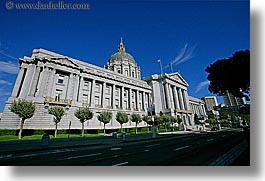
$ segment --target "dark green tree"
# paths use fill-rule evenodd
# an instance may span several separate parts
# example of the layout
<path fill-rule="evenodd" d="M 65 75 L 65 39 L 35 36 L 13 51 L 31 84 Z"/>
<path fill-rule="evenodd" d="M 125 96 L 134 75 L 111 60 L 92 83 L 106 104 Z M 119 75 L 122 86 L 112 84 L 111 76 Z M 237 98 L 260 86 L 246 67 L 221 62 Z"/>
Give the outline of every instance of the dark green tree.
<path fill-rule="evenodd" d="M 65 113 L 64 108 L 61 106 L 54 106 L 50 107 L 48 111 L 49 113 L 50 114 L 54 116 L 53 119 L 53 120 L 55 123 L 55 131 L 54 136 L 56 139 L 57 135 L 57 127 L 59 122 L 61 121 L 62 117 Z"/>
<path fill-rule="evenodd" d="M 237 97 L 246 97 L 247 100 L 250 100 L 250 51 L 248 50 L 242 50 L 234 53 L 231 57 L 219 60 L 218 60 L 206 68 L 205 72 L 209 73 L 207 78 L 210 82 L 210 84 L 208 88 L 210 92 L 211 92 L 220 96 L 224 95 L 227 91 Z"/>
<path fill-rule="evenodd" d="M 125 122 L 126 124 L 129 120 L 128 115 L 125 113 L 119 112 L 116 114 L 116 118 L 117 122 L 119 122 L 121 126 L 121 133 L 123 130 L 122 126 Z"/>
<path fill-rule="evenodd" d="M 104 112 L 99 112 L 101 113 L 97 116 L 98 120 L 104 124 L 104 137 L 105 135 L 105 125 L 109 123 L 112 118 L 112 113 L 110 112 L 102 111 Z"/>
<path fill-rule="evenodd" d="M 82 137 L 84 137 L 84 122 L 93 118 L 93 112 L 91 111 L 87 108 L 82 108 L 78 109 L 75 113 L 75 117 L 77 117 L 81 123 L 82 127 Z"/>
<path fill-rule="evenodd" d="M 194 114 L 194 120 L 195 124 L 201 124 L 201 121 L 200 123 L 199 118 L 197 114 Z"/>
<path fill-rule="evenodd" d="M 147 124 L 148 134 L 149 132 L 149 126 L 148 122 L 150 121 L 150 117 L 146 115 L 144 116 L 143 116 L 142 120 Z"/>
<path fill-rule="evenodd" d="M 142 120 L 141 116 L 138 114 L 132 114 L 131 117 L 131 121 L 134 122 L 135 122 L 135 134 L 137 134 L 137 126 Z"/>
<path fill-rule="evenodd" d="M 34 103 L 23 100 L 18 100 L 13 102 L 10 107 L 10 111 L 16 114 L 20 117 L 21 120 L 19 133 L 18 135 L 18 139 L 21 139 L 22 137 L 22 133 L 25 120 L 30 118 L 34 115 L 35 109 L 35 104 L 32 104 Z"/>

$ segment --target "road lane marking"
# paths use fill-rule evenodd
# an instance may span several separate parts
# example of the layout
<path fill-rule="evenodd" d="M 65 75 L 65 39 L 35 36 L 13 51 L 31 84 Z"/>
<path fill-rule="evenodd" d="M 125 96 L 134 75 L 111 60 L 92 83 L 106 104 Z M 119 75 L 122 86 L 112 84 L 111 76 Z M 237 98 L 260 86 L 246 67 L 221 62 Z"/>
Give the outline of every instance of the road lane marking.
<path fill-rule="evenodd" d="M 124 165 L 129 163 L 127 162 L 122 162 L 124 163 L 120 163 L 112 165 L 113 166 L 119 166 Z"/>
<path fill-rule="evenodd" d="M 215 140 L 213 139 L 208 139 L 207 142 Z"/>
<path fill-rule="evenodd" d="M 175 151 L 181 150 L 186 148 L 191 147 L 189 145 L 187 146 L 185 146 L 175 149 Z"/>
<path fill-rule="evenodd" d="M 187 139 L 183 139 L 183 141 L 192 139 L 190 138 L 185 138 Z"/>
<path fill-rule="evenodd" d="M 147 152 L 151 150 L 145 149 L 144 151 Z"/>
<path fill-rule="evenodd" d="M 151 145 L 147 145 L 146 147 L 147 147 L 159 146 L 161 144 L 155 144 Z"/>
<path fill-rule="evenodd" d="M 90 157 L 100 155 L 103 153 L 96 153 L 94 154 L 84 155 L 69 157 L 61 159 L 57 159 L 60 160 L 68 160 L 73 159 L 86 157 Z"/>
<path fill-rule="evenodd" d="M 57 153 L 68 152 L 72 151 L 74 150 L 66 149 L 64 150 L 56 150 L 47 152 L 39 153 L 28 154 L 24 155 L 20 155 L 16 156 L 14 154 L 13 158 L 21 158 L 35 156 L 45 155 Z"/>
<path fill-rule="evenodd" d="M 114 151 L 119 150 L 123 148 L 112 148 L 109 150 Z"/>

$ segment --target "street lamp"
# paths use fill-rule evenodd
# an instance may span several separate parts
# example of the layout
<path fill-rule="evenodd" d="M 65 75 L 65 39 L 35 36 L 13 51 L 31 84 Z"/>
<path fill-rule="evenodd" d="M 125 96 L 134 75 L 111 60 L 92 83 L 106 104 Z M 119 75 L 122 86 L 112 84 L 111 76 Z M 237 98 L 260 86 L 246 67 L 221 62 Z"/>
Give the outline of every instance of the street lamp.
<path fill-rule="evenodd" d="M 152 124 L 152 138 L 156 138 L 156 133 L 155 122 L 154 118 L 155 114 L 155 106 L 153 103 L 150 108 L 149 106 L 148 110 L 147 108 L 148 112 L 148 116 L 151 116 Z"/>

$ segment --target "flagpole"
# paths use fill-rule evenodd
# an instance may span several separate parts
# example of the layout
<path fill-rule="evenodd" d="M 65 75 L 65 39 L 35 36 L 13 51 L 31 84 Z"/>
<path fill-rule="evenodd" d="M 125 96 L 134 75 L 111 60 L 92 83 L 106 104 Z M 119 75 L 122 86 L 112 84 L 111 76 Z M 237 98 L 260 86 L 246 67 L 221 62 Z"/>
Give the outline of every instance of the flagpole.
<path fill-rule="evenodd" d="M 170 63 L 171 71 L 173 74 L 173 70 L 172 63 Z"/>
<path fill-rule="evenodd" d="M 161 59 L 159 59 L 156 61 L 160 63 L 161 74 L 163 74 L 162 63 L 161 64 Z"/>

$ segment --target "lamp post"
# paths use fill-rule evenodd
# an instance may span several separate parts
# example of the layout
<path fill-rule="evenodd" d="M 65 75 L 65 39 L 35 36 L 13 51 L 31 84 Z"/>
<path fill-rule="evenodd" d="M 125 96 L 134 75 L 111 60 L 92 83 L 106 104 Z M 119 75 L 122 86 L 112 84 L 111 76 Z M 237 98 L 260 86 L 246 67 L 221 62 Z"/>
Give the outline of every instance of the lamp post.
<path fill-rule="evenodd" d="M 69 140 L 70 129 L 71 125 L 71 121 L 70 120 L 69 124 L 68 137 Z"/>
<path fill-rule="evenodd" d="M 151 116 L 152 124 L 152 138 L 156 138 L 156 133 L 155 122 L 154 118 L 155 114 L 155 105 L 153 104 L 152 103 L 151 107 L 148 108 L 148 115 Z"/>

